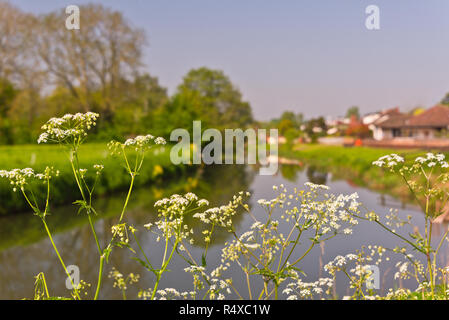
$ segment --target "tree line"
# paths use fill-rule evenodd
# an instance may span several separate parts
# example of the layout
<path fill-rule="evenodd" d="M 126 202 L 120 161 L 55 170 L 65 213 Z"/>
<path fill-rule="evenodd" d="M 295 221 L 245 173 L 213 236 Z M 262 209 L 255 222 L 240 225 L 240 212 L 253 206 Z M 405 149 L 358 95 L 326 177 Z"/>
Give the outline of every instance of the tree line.
<path fill-rule="evenodd" d="M 35 141 L 41 126 L 48 118 L 69 113 L 92 111 L 102 114 L 101 121 L 96 129 L 96 139 L 118 138 L 144 132 L 151 132 L 157 135 L 166 136 L 175 128 L 191 128 L 193 120 L 203 120 L 203 130 L 209 127 L 220 128 L 246 127 L 254 122 L 250 104 L 243 101 L 241 92 L 222 71 L 204 67 L 192 70 L 186 75 L 174 94 L 169 96 L 156 77 L 148 73 L 143 62 L 143 54 L 147 39 L 145 31 L 135 27 L 119 12 L 103 6 L 94 4 L 80 6 L 80 30 L 67 30 L 65 26 L 66 14 L 63 9 L 40 15 L 25 12 L 7 2 L 0 1 L 0 144 L 15 144 Z"/>

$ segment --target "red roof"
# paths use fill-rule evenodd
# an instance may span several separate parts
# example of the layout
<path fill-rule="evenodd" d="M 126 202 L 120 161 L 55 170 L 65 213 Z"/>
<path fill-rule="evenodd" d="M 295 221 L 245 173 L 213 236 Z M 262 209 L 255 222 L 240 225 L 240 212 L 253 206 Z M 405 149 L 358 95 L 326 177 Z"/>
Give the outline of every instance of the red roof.
<path fill-rule="evenodd" d="M 383 116 L 376 121 L 374 125 L 384 128 L 432 128 L 449 127 L 449 106 L 442 105 L 438 105 L 428 109 L 422 113 L 418 115 L 413 116 L 397 113 L 393 113 Z"/>
<path fill-rule="evenodd" d="M 442 105 L 438 105 L 426 110 L 420 114 L 410 118 L 408 125 L 415 127 L 445 127 L 449 126 L 449 107 Z"/>
<path fill-rule="evenodd" d="M 398 128 L 407 126 L 407 124 L 411 116 L 404 114 L 393 114 L 391 115 L 382 117 L 375 122 L 375 126 L 376 125 L 383 128 Z"/>

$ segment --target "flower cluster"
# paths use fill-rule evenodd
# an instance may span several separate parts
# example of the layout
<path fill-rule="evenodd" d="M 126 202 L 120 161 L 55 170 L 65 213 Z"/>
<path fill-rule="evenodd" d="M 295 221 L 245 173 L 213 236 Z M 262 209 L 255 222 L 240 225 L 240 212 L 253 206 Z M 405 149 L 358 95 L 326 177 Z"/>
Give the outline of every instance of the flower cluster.
<path fill-rule="evenodd" d="M 67 114 L 60 118 L 52 118 L 40 128 L 45 131 L 39 136 L 37 143 L 44 143 L 51 142 L 69 144 L 80 144 L 87 135 L 87 131 L 96 125 L 96 121 L 99 117 L 99 113 L 89 112 L 85 113 Z"/>
<path fill-rule="evenodd" d="M 237 210 L 240 206 L 245 209 L 249 211 L 249 206 L 243 201 L 250 196 L 249 192 L 240 191 L 237 195 L 234 195 L 232 200 L 226 205 L 218 207 L 211 208 L 203 212 L 198 213 L 194 214 L 194 218 L 200 219 L 203 223 L 208 224 L 219 226 L 231 230 L 233 227 L 232 218 L 237 214 Z M 205 202 L 201 204 L 207 204 Z"/>
<path fill-rule="evenodd" d="M 282 186 L 277 190 L 281 190 L 277 198 L 268 202 L 273 206 L 278 205 L 284 212 L 280 217 L 288 223 L 295 223 L 296 227 L 304 230 L 311 229 L 316 231 L 315 241 L 319 241 L 338 234 L 352 234 L 352 227 L 358 224 L 358 220 L 353 217 L 360 212 L 359 208 L 361 204 L 358 201 L 358 193 L 347 195 L 340 194 L 338 195 L 326 193 L 328 186 L 318 185 L 309 182 L 304 184 L 310 189 L 310 191 L 294 189 L 292 193 L 288 193 L 286 188 Z"/>
<path fill-rule="evenodd" d="M 193 229 L 190 229 L 184 222 L 186 214 L 194 211 L 208 202 L 203 199 L 199 199 L 194 193 L 187 193 L 183 196 L 176 193 L 169 198 L 165 198 L 157 201 L 154 206 L 157 208 L 159 220 L 155 223 L 157 227 L 162 233 L 160 236 L 167 239 L 174 237 L 181 239 L 189 238 L 193 233 Z M 152 227 L 147 224 L 147 228 Z"/>
<path fill-rule="evenodd" d="M 328 272 L 333 276 L 335 276 L 336 272 L 339 271 L 343 271 L 351 261 L 356 261 L 359 257 L 355 254 L 346 254 L 348 255 L 344 256 L 339 255 L 335 257 L 333 261 L 330 262 L 324 266 L 324 270 Z"/>
<path fill-rule="evenodd" d="M 94 165 L 93 166 L 94 170 L 96 171 L 96 175 L 100 175 L 101 173 L 104 169 L 104 165 L 96 164 Z"/>
<path fill-rule="evenodd" d="M 232 281 L 229 279 L 224 280 L 219 278 L 220 275 L 223 268 L 220 267 L 212 271 L 210 275 L 206 273 L 206 269 L 205 267 L 193 265 L 184 269 L 185 272 L 192 274 L 193 280 L 194 290 L 190 294 L 194 300 L 201 289 L 207 289 L 206 295 L 207 294 L 211 300 L 223 300 L 225 297 L 224 293 L 231 294 L 230 285 Z"/>
<path fill-rule="evenodd" d="M 161 290 L 157 290 L 156 294 L 160 296 L 159 297 L 154 299 L 165 300 L 187 299 L 188 299 L 188 297 L 193 294 L 189 292 L 180 292 L 177 290 L 173 288 L 166 288 Z M 151 296 L 151 290 L 147 290 L 149 291 L 141 291 L 139 294 L 139 298 L 141 298 L 145 300 L 150 298 Z"/>
<path fill-rule="evenodd" d="M 0 177 L 8 179 L 13 187 L 13 191 L 16 192 L 18 188 L 23 191 L 25 186 L 29 183 L 36 180 L 40 180 L 44 182 L 44 183 L 51 179 L 53 174 L 57 176 L 59 175 L 59 171 L 55 171 L 52 167 L 46 167 L 43 173 L 37 173 L 31 168 L 18 169 L 14 169 L 9 171 L 5 170 L 0 170 Z"/>
<path fill-rule="evenodd" d="M 166 143 L 165 139 L 161 137 L 155 137 L 150 134 L 146 135 L 140 135 L 133 138 L 128 139 L 123 143 L 114 140 L 108 143 L 108 147 L 110 150 L 111 154 L 115 154 L 119 155 L 123 153 L 125 148 L 132 148 L 136 151 L 144 151 L 149 148 L 153 145 L 165 145 Z"/>
<path fill-rule="evenodd" d="M 294 282 L 289 283 L 283 291 L 284 294 L 288 295 L 287 300 L 312 299 L 317 296 L 322 298 L 324 294 L 329 295 L 331 290 L 334 285 L 334 280 L 330 278 L 321 278 L 314 282 L 304 282 L 299 278 Z"/>
<path fill-rule="evenodd" d="M 404 300 L 409 298 L 409 297 L 412 293 L 412 291 L 408 289 L 400 288 L 395 290 L 391 288 L 390 287 L 385 297 L 382 297 L 376 296 L 377 299 L 388 300 Z M 418 291 L 424 289 L 420 287 L 416 290 Z"/>
<path fill-rule="evenodd" d="M 446 159 L 444 154 L 435 154 L 428 152 L 425 157 L 418 157 L 415 159 L 415 163 L 417 163 L 423 166 L 426 166 L 430 168 L 437 166 L 439 166 L 442 168 L 448 168 L 449 166 L 448 162 L 444 160 Z"/>
<path fill-rule="evenodd" d="M 123 291 L 127 290 L 127 286 L 130 284 L 137 283 L 139 280 L 140 276 L 137 274 L 131 273 L 125 278 L 122 273 L 121 273 L 116 269 L 113 267 L 109 274 L 109 278 L 115 279 L 114 280 L 113 288 L 118 288 Z"/>
<path fill-rule="evenodd" d="M 394 153 L 391 153 L 393 154 L 383 156 L 381 157 L 377 160 L 372 163 L 374 165 L 381 167 L 386 167 L 392 169 L 393 169 L 401 163 L 404 163 L 404 158 Z"/>
<path fill-rule="evenodd" d="M 114 225 L 111 227 L 112 237 L 113 240 L 117 241 L 117 245 L 125 244 L 125 245 L 129 243 L 128 227 L 131 231 L 132 233 L 135 229 L 129 225 L 129 228 L 125 222 L 120 224 Z"/>

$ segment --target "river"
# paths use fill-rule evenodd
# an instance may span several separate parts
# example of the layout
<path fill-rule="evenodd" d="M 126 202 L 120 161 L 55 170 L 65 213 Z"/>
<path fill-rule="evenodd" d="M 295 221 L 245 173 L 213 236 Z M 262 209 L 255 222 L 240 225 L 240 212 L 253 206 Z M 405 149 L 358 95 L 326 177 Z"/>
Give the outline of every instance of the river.
<path fill-rule="evenodd" d="M 162 197 L 175 193 L 191 191 L 215 205 L 226 204 L 237 191 L 246 190 L 251 191 L 250 205 L 255 215 L 265 214 L 256 201 L 261 198 L 268 199 L 275 198 L 272 186 L 283 184 L 291 191 L 294 187 L 303 188 L 306 181 L 328 185 L 335 194 L 350 194 L 356 191 L 364 205 L 381 216 L 388 214 L 390 208 L 398 209 L 401 216 L 412 215 L 414 224 L 422 230 L 423 213 L 415 206 L 400 201 L 390 196 L 371 191 L 356 185 L 350 181 L 335 179 L 331 172 L 316 171 L 312 166 L 283 166 L 276 176 L 261 176 L 252 167 L 225 165 L 202 169 L 195 175 L 183 180 L 140 188 L 134 192 L 126 217 L 127 221 L 138 228 L 139 241 L 152 261 L 158 261 L 163 252 L 162 243 L 157 243 L 143 225 L 156 220 L 154 202 Z M 32 298 L 34 293 L 34 276 L 44 271 L 51 295 L 69 295 L 65 285 L 66 279 L 63 271 L 38 219 L 29 213 L 0 218 L 0 299 L 11 299 Z M 90 295 L 96 283 L 98 268 L 98 252 L 86 218 L 83 214 L 77 215 L 75 206 L 67 206 L 53 209 L 48 219 L 50 229 L 54 231 L 55 242 L 67 265 L 78 265 L 82 279 L 93 285 L 89 290 Z M 336 256 L 352 253 L 363 245 L 377 244 L 393 248 L 398 242 L 396 238 L 371 222 L 362 222 L 355 227 L 352 235 L 336 237 L 323 245 L 315 247 L 299 267 L 307 274 L 306 280 L 313 281 L 327 275 L 322 266 Z M 113 265 L 125 275 L 132 272 L 140 275 L 139 283 L 128 286 L 127 295 L 130 300 L 136 298 L 139 290 L 151 288 L 154 283 L 154 276 L 132 259 L 134 255 L 128 249 L 114 249 L 105 268 L 104 284 L 100 299 L 122 299 L 121 291 L 113 287 L 113 280 L 107 276 Z M 119 215 L 124 195 L 119 193 L 98 200 L 95 204 L 99 215 L 94 221 L 101 243 L 109 242 L 111 227 Z M 181 259 L 175 256 L 158 288 L 173 287 L 181 291 L 192 290 L 191 276 L 182 270 L 188 265 Z M 394 285 L 401 285 L 415 290 L 416 285 L 413 281 L 393 282 L 394 266 L 397 260 L 393 257 L 390 261 L 379 266 L 381 283 L 378 293 L 385 293 L 386 289 Z M 209 249 L 208 258 L 209 265 L 219 260 L 223 243 L 231 239 L 228 233 L 217 230 L 215 241 Z M 236 217 L 237 233 L 242 234 L 253 223 L 249 216 L 242 213 Z M 237 289 L 245 295 L 246 289 L 242 274 L 235 268 L 230 268 Z M 337 277 L 336 293 L 341 297 L 349 293 L 344 277 Z M 446 225 L 436 225 L 433 230 L 435 240 L 441 237 Z M 440 263 L 447 266 L 448 250 L 445 245 L 440 256 Z M 201 257 L 201 242 L 197 241 L 198 245 L 192 247 L 192 254 Z M 298 245 L 297 253 L 301 254 L 307 246 L 305 243 Z M 198 224 L 193 227 L 199 235 L 202 230 L 202 226 Z M 407 227 L 403 232 L 413 230 Z"/>

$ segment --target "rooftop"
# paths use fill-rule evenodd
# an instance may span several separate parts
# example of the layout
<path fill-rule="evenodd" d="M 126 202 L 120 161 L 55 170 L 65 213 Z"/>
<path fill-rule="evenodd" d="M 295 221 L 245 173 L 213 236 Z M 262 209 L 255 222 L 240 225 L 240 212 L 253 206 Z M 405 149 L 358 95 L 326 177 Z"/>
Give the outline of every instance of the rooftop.
<path fill-rule="evenodd" d="M 383 128 L 413 128 L 424 127 L 428 128 L 437 127 L 449 127 L 449 106 L 441 105 L 437 105 L 433 107 L 428 109 L 422 113 L 418 115 L 412 115 L 404 114 L 397 112 L 387 114 L 378 119 L 375 123 L 376 126 Z"/>

